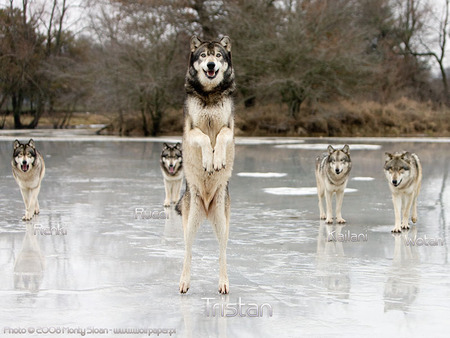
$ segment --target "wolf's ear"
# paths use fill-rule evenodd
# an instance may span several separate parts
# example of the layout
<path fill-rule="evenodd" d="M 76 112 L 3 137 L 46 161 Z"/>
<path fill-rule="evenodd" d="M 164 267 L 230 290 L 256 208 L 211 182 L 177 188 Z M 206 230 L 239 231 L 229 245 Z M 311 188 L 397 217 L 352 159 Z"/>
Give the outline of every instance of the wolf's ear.
<path fill-rule="evenodd" d="M 411 153 L 410 153 L 406 151 L 404 151 L 403 153 L 402 151 L 401 158 L 402 159 L 408 161 L 412 160 L 411 159 Z"/>
<path fill-rule="evenodd" d="M 331 155 L 335 150 L 332 146 L 333 145 L 329 145 L 327 149 L 329 154 Z"/>
<path fill-rule="evenodd" d="M 202 43 L 202 41 L 195 35 L 191 37 L 190 44 L 191 52 L 194 52 Z"/>
<path fill-rule="evenodd" d="M 20 142 L 16 139 L 14 142 L 13 146 L 14 150 L 18 148 L 20 146 Z"/>
<path fill-rule="evenodd" d="M 183 149 L 181 147 L 181 143 L 177 142 L 175 145 L 175 148 L 179 150 Z"/>
<path fill-rule="evenodd" d="M 30 139 L 28 143 L 29 146 L 33 148 L 35 148 L 35 143 L 33 139 Z"/>
<path fill-rule="evenodd" d="M 169 147 L 170 146 L 166 143 L 163 143 L 163 149 L 168 149 Z"/>
<path fill-rule="evenodd" d="M 348 155 L 349 155 L 349 145 L 346 144 L 342 149 L 342 151 Z"/>
<path fill-rule="evenodd" d="M 386 152 L 385 153 L 385 162 L 387 162 L 391 160 L 394 156 L 393 154 Z"/>
<path fill-rule="evenodd" d="M 229 52 L 231 52 L 231 40 L 228 36 L 224 36 L 220 41 L 220 44 Z"/>

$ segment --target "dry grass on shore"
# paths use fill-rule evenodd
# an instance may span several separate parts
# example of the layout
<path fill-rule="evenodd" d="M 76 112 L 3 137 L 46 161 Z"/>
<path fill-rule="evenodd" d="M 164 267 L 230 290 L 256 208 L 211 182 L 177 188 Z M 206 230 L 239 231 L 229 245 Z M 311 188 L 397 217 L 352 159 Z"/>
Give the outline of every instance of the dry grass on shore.
<path fill-rule="evenodd" d="M 371 101 L 361 103 L 347 100 L 328 104 L 323 104 L 318 108 L 314 109 L 302 108 L 297 119 L 291 118 L 285 114 L 279 113 L 281 107 L 274 107 L 254 108 L 247 110 L 238 110 L 236 121 L 238 132 L 244 135 L 262 136 L 268 135 L 305 136 L 445 136 L 450 136 L 450 108 L 435 107 L 430 103 L 422 103 L 402 98 L 394 102 L 384 105 Z"/>
<path fill-rule="evenodd" d="M 246 108 L 236 105 L 236 135 L 243 136 L 343 136 L 347 137 L 356 136 L 360 137 L 371 136 L 450 136 L 450 109 L 445 106 L 436 106 L 431 103 L 418 102 L 407 98 L 401 98 L 394 102 L 383 105 L 377 102 L 369 101 L 362 102 L 347 100 L 331 103 L 322 104 L 313 108 L 303 106 L 296 119 L 288 116 L 286 107 L 281 105 L 269 105 Z M 119 124 L 117 117 L 113 114 L 73 113 L 65 128 L 72 128 L 82 125 L 108 125 L 101 134 L 118 134 Z M 173 109 L 166 112 L 162 119 L 160 135 L 181 135 L 183 126 L 183 114 L 181 109 Z M 138 112 L 125 115 L 122 127 L 122 135 L 127 136 L 143 136 L 142 117 Z M 43 116 L 40 121 L 39 128 L 54 128 L 55 124 L 64 117 L 60 116 Z M 6 129 L 14 127 L 12 116 L 7 116 L 5 125 Z M 32 117 L 26 116 L 22 120 L 25 125 Z"/>

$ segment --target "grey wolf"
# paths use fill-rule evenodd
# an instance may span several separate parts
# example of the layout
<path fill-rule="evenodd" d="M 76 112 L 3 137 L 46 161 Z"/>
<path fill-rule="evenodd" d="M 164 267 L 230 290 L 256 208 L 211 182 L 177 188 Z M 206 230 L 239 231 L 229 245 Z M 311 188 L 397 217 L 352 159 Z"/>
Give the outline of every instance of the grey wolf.
<path fill-rule="evenodd" d="M 344 193 L 352 166 L 348 144 L 341 149 L 334 149 L 330 144 L 326 152 L 316 158 L 316 165 L 315 172 L 317 187 L 319 201 L 320 219 L 325 219 L 328 224 L 333 223 L 332 206 L 332 198 L 333 194 L 336 194 L 336 222 L 340 224 L 347 222 L 342 217 L 341 211 L 343 201 Z M 326 214 L 324 211 L 323 202 L 324 195 L 326 202 Z"/>
<path fill-rule="evenodd" d="M 384 173 L 389 183 L 389 187 L 391 191 L 394 208 L 395 218 L 395 225 L 391 232 L 397 233 L 401 232 L 401 229 L 409 229 L 408 220 L 411 208 L 412 206 L 412 215 L 411 219 L 413 223 L 417 223 L 417 198 L 420 190 L 422 177 L 422 167 L 419 159 L 416 154 L 407 152 L 398 152 L 393 154 L 389 153 L 385 153 Z"/>
<path fill-rule="evenodd" d="M 185 248 L 184 262 L 178 290 L 182 293 L 186 293 L 190 286 L 190 274 L 193 242 L 197 231 L 202 221 L 207 218 L 211 223 L 219 243 L 219 292 L 226 295 L 229 291 L 229 284 L 226 261 L 226 253 L 229 230 L 230 210 L 230 200 L 228 188 L 228 181 L 231 176 L 234 160 L 234 112 L 232 95 L 235 89 L 234 74 L 231 59 L 231 39 L 225 35 L 220 41 L 202 41 L 194 35 L 190 42 L 190 56 L 185 85 L 186 97 L 184 112 L 183 154 L 186 189 L 184 194 L 177 205 L 177 210 L 181 213 L 184 232 Z"/>
<path fill-rule="evenodd" d="M 36 150 L 34 141 L 31 138 L 27 144 L 23 144 L 16 140 L 14 141 L 13 148 L 13 157 L 11 162 L 13 175 L 20 188 L 25 206 L 25 214 L 21 219 L 25 221 L 31 220 L 32 217 L 40 213 L 38 198 L 42 180 L 45 174 L 45 165 L 42 155 Z"/>
<path fill-rule="evenodd" d="M 170 207 L 171 203 L 176 204 L 179 199 L 181 187 L 183 179 L 183 164 L 181 144 L 177 143 L 173 145 L 170 145 L 164 142 L 162 152 L 160 158 L 160 165 L 162 173 L 164 178 L 165 192 L 165 196 L 164 207 Z"/>

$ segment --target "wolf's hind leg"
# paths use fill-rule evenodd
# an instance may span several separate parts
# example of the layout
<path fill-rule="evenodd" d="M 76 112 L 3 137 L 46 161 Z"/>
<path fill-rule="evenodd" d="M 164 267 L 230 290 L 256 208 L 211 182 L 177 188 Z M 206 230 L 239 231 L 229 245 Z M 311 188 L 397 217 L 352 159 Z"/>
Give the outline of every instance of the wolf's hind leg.
<path fill-rule="evenodd" d="M 230 201 L 228 191 L 226 187 L 222 187 L 217 193 L 208 215 L 219 243 L 219 280 L 218 291 L 222 294 L 229 294 L 229 282 L 227 272 L 227 267 L 226 254 L 229 231 L 230 209 Z"/>
<path fill-rule="evenodd" d="M 179 289 L 180 293 L 186 293 L 190 286 L 191 263 L 192 259 L 192 247 L 195 237 L 195 236 L 200 224 L 205 217 L 204 208 L 200 199 L 195 193 L 190 194 L 190 203 L 183 202 L 183 207 L 182 211 L 185 247 L 185 254 L 182 273 L 180 278 Z"/>

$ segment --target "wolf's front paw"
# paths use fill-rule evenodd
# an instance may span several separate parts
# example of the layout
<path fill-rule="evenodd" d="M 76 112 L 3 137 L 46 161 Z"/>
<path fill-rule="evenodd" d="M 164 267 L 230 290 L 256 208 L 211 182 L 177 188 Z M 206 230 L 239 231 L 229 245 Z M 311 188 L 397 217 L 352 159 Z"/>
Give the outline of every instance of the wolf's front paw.
<path fill-rule="evenodd" d="M 326 219 L 326 215 L 324 213 L 322 214 L 321 212 L 320 216 L 320 220 L 325 220 Z"/>
<path fill-rule="evenodd" d="M 417 223 L 417 216 L 413 216 L 411 219 L 411 220 L 413 223 Z"/>
<path fill-rule="evenodd" d="M 164 202 L 164 207 L 170 207 L 170 203 L 171 205 L 170 200 L 166 199 Z"/>
<path fill-rule="evenodd" d="M 207 173 L 212 173 L 213 171 L 213 153 L 212 148 L 210 145 L 208 149 L 208 147 L 204 147 L 202 151 L 202 165 L 205 171 L 209 172 Z"/>
<path fill-rule="evenodd" d="M 341 217 L 339 218 L 337 218 L 337 222 L 338 224 L 342 224 L 346 223 L 346 220 Z"/>
<path fill-rule="evenodd" d="M 213 164 L 214 170 L 218 171 L 226 167 L 226 155 L 225 151 L 220 150 L 220 148 L 216 147 L 214 151 L 214 157 Z"/>
<path fill-rule="evenodd" d="M 333 222 L 333 219 L 332 218 L 328 218 L 328 216 L 325 221 L 325 223 L 330 224 L 334 223 Z"/>
<path fill-rule="evenodd" d="M 401 233 L 401 228 L 399 226 L 395 226 L 391 231 L 393 233 Z"/>
<path fill-rule="evenodd" d="M 406 230 L 410 229 L 409 224 L 407 223 L 402 223 L 401 228 L 404 229 L 408 229 Z"/>
<path fill-rule="evenodd" d="M 26 214 L 22 217 L 22 221 L 30 221 L 32 219 L 33 215 L 29 215 L 28 213 Z"/>
<path fill-rule="evenodd" d="M 180 281 L 179 288 L 180 293 L 184 294 L 185 292 L 186 294 L 189 289 L 190 285 L 190 281 L 187 279 L 182 277 Z"/>
<path fill-rule="evenodd" d="M 228 294 L 229 292 L 229 283 L 228 278 L 224 278 L 223 280 L 222 277 L 219 281 L 218 292 L 222 294 Z"/>

